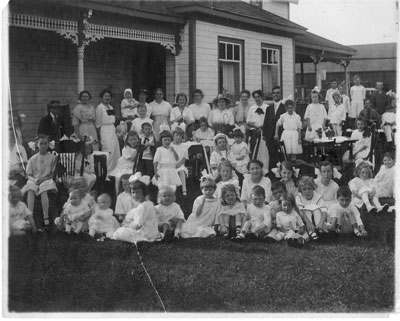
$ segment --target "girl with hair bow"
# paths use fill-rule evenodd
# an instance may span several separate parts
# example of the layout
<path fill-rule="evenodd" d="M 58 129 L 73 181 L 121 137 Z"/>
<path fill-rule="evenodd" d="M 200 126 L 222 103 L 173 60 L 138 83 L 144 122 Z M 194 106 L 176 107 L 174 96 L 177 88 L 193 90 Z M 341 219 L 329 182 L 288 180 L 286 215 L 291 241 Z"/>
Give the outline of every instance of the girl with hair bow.
<path fill-rule="evenodd" d="M 111 238 L 115 240 L 123 241 L 137 244 L 136 243 L 140 241 L 152 242 L 161 240 L 161 236 L 158 230 L 158 221 L 154 205 L 151 201 L 147 200 L 148 190 L 148 186 L 150 182 L 150 176 L 143 176 L 139 171 L 129 178 L 133 200 L 138 203 L 138 206 L 130 211 L 126 216 L 122 227 L 121 227 L 116 230 Z"/>

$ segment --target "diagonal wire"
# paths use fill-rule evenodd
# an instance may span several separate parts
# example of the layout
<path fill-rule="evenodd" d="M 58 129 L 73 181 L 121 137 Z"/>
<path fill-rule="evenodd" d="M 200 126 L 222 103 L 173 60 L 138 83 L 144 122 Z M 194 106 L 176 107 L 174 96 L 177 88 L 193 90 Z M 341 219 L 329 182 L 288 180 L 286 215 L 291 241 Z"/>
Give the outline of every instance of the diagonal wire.
<path fill-rule="evenodd" d="M 134 243 L 136 250 L 136 252 L 138 256 L 140 263 L 148 278 L 152 287 L 158 298 L 165 313 L 168 313 L 160 295 L 153 282 L 145 266 L 141 255 L 138 248 L 137 243 L 137 242 Z"/>

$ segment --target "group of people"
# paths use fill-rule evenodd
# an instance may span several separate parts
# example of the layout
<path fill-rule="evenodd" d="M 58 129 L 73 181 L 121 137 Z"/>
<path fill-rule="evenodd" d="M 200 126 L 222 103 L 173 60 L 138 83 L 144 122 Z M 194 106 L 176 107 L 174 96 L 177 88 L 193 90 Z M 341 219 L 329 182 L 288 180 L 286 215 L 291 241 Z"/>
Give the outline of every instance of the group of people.
<path fill-rule="evenodd" d="M 391 153 L 385 154 L 384 163 L 374 180 L 372 176 L 372 164 L 365 160 L 366 129 L 372 122 L 390 128 L 391 138 L 396 121 L 389 117 L 375 118 L 367 99 L 363 110 L 356 100 L 359 85 L 355 79 L 356 85 L 352 87 L 350 105 L 346 105 L 347 97 L 334 79 L 326 95 L 328 111 L 322 103 L 318 90 L 311 91 L 311 104 L 307 106 L 303 120 L 295 111 L 295 102 L 290 99 L 283 101 L 280 86 L 272 88 L 273 104 L 264 104 L 262 91 L 241 91 L 239 102 L 232 108 L 230 98 L 220 94 L 213 100 L 213 108 L 203 101 L 203 92 L 197 88 L 193 93 L 193 104 L 188 106 L 188 98 L 184 93 L 177 94 L 174 108 L 165 99 L 162 89 L 155 90 L 155 100 L 147 104 L 148 92 L 140 89 L 137 102 L 131 89 L 126 89 L 121 104 L 122 120 L 116 125 L 115 109 L 109 104 L 114 94 L 108 89 L 99 94 L 103 101 L 95 108 L 90 104 L 91 94 L 83 90 L 79 96 L 79 103 L 72 111 L 72 128 L 58 117 L 60 105 L 53 103 L 48 105 L 49 114 L 42 119 L 39 126 L 37 144 L 38 152 L 27 161 L 25 186 L 10 186 L 10 228 L 13 233 L 22 233 L 26 230 L 37 230 L 32 215 L 36 195 L 40 195 L 42 205 L 44 228 L 50 224 L 48 193 L 58 191 L 53 178 L 57 158 L 49 150 L 50 141 L 55 140 L 55 149 L 63 134 L 85 141 L 87 147 L 83 156 L 84 172 L 69 181 L 70 194 L 61 214 L 54 223 L 61 230 L 78 233 L 87 231 L 91 236 L 102 234 L 113 239 L 131 242 L 179 238 L 221 236 L 240 240 L 250 233 L 267 240 L 278 241 L 286 238 L 291 245 L 301 246 L 307 241 L 329 232 L 352 232 L 359 236 L 366 234 L 358 209 L 365 205 L 368 211 L 386 212 L 387 208 L 378 202 L 381 197 L 393 197 L 394 173 L 394 159 Z M 355 118 L 357 127 L 351 135 L 359 135 L 360 146 L 354 144 L 356 164 L 355 178 L 346 186 L 339 187 L 333 180 L 334 167 L 328 162 L 322 163 L 318 179 L 305 176 L 297 178 L 296 170 L 290 162 L 279 163 L 277 149 L 278 141 L 283 140 L 289 159 L 294 160 L 302 151 L 302 141 L 318 138 L 318 131 L 330 126 L 336 135 L 342 135 L 343 124 Z M 202 193 L 194 202 L 192 212 L 187 218 L 175 200 L 175 189 L 181 185 L 183 197 L 187 195 L 186 179 L 189 173 L 185 165 L 188 158 L 188 146 L 184 141 L 212 141 L 214 146 L 210 151 L 210 173 L 202 177 L 200 185 Z M 100 194 L 95 201 L 89 193 L 96 179 L 93 169 L 93 151 L 106 152 L 108 175 L 114 178 L 117 197 L 115 211 L 111 210 L 112 198 L 107 194 Z M 150 183 L 158 187 L 156 207 L 148 198 Z M 385 108 L 394 113 L 395 100 L 387 99 Z M 265 175 L 269 172 L 275 172 L 273 182 Z M 20 199 L 27 192 L 27 207 Z M 250 96 L 256 103 L 250 107 Z M 355 107 L 361 111 L 353 113 Z"/>

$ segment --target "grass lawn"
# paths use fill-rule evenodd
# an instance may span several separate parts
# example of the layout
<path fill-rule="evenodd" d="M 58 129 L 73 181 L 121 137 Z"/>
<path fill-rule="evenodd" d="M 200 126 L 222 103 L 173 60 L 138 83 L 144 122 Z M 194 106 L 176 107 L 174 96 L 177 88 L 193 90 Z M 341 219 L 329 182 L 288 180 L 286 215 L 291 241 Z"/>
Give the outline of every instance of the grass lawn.
<path fill-rule="evenodd" d="M 168 312 L 374 312 L 388 312 L 394 309 L 394 214 L 372 215 L 366 213 L 363 217 L 367 230 L 371 233 L 367 238 L 345 237 L 326 243 L 310 243 L 303 249 L 295 249 L 283 244 L 268 244 L 250 240 L 240 244 L 221 239 L 200 239 L 184 240 L 174 243 L 143 243 L 138 245 L 145 265 L 165 305 Z M 17 312 L 162 312 L 162 307 L 139 261 L 134 245 L 110 240 L 98 242 L 85 235 L 78 236 L 50 233 L 39 234 L 33 238 L 25 237 L 12 237 L 9 241 L 9 310 Z"/>

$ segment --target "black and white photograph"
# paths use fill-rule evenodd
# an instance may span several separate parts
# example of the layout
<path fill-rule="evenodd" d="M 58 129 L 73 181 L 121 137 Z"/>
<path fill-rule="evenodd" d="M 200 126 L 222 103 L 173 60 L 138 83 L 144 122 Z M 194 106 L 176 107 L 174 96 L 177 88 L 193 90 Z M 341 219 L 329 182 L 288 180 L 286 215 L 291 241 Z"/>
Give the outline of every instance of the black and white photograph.
<path fill-rule="evenodd" d="M 2 155 L 2 314 L 4 318 L 117 317 L 360 317 L 393 317 L 400 307 L 396 295 L 396 230 L 397 119 L 399 11 L 397 0 L 11 0 L 1 2 Z"/>

